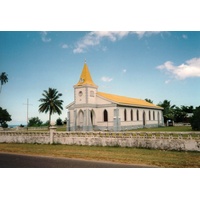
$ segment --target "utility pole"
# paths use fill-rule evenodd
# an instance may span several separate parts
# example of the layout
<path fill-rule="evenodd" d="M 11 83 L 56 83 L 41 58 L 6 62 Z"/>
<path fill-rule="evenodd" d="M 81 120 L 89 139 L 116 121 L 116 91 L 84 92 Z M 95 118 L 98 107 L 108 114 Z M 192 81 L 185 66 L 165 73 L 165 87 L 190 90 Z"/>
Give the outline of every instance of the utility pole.
<path fill-rule="evenodd" d="M 29 105 L 33 105 L 31 104 L 29 104 L 29 99 L 27 97 L 27 103 L 23 105 L 26 105 L 27 107 L 27 130 L 28 132 L 28 128 L 29 116 L 28 118 L 29 111 L 28 113 L 29 109 Z"/>

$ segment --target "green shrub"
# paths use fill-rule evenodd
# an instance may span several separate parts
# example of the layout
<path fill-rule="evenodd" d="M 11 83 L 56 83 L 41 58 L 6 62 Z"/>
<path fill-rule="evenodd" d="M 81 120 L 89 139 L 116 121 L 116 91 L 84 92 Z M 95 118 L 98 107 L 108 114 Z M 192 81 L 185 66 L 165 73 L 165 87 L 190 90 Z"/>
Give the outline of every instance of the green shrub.
<path fill-rule="evenodd" d="M 193 130 L 200 130 L 200 106 L 196 108 L 194 112 L 194 114 L 191 119 L 191 125 Z"/>

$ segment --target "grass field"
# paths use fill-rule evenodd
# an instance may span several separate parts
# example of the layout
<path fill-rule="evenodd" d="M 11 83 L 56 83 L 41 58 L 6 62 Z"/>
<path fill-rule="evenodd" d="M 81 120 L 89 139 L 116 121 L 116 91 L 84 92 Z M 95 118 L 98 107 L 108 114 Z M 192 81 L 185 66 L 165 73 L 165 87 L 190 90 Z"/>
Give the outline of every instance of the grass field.
<path fill-rule="evenodd" d="M 164 131 L 169 132 L 194 132 L 191 127 L 192 126 L 173 126 L 167 127 L 163 126 L 165 127 L 149 128 L 134 129 L 130 131 L 132 132 L 166 132 Z M 43 127 L 42 126 L 40 130 L 40 127 L 36 127 L 36 129 L 34 130 L 33 128 L 29 128 L 29 130 L 28 131 L 48 131 L 48 128 Z M 66 131 L 66 126 L 57 126 L 57 131 Z M 27 131 L 28 130 L 26 129 L 22 129 L 24 130 L 23 131 Z M 9 130 L 12 131 L 12 129 Z M 19 130 L 20 131 L 22 131 L 23 130 Z M 131 132 L 129 131 L 127 131 L 127 132 Z"/>
<path fill-rule="evenodd" d="M 137 129 L 136 131 L 152 132 L 166 132 L 164 131 L 169 132 L 193 132 L 192 128 L 190 127 L 192 126 L 167 126 L 169 127 L 164 126 L 164 127 L 153 128 L 149 128 Z"/>
<path fill-rule="evenodd" d="M 163 126 L 165 127 L 151 128 L 144 128 L 131 130 L 131 132 L 139 132 L 137 131 L 144 132 L 166 132 L 164 131 L 169 132 L 193 132 L 192 128 L 190 127 L 192 126 L 171 126 L 167 127 Z M 64 126 L 58 126 L 57 129 L 57 131 L 66 131 L 66 127 Z"/>
<path fill-rule="evenodd" d="M 151 165 L 159 167 L 172 168 L 195 168 L 200 167 L 200 152 L 187 152 L 169 151 L 157 150 L 143 149 L 133 148 L 111 147 L 78 146 L 64 145 L 49 145 L 27 144 L 8 144 L 2 143 L 4 144 L 0 144 L 0 152 L 4 152 L 24 154 L 31 155 L 38 155 L 58 157 L 73 158 L 77 158 L 89 160 L 110 161 L 120 163 L 134 164 Z"/>

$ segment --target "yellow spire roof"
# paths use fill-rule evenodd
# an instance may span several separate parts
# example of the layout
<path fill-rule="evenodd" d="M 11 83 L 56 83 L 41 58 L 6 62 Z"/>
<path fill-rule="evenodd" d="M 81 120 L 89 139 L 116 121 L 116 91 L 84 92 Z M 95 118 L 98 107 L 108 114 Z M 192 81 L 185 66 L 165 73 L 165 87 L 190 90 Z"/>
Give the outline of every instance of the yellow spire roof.
<path fill-rule="evenodd" d="M 127 97 L 111 94 L 109 94 L 101 92 L 97 92 L 98 95 L 104 98 L 114 102 L 118 104 L 125 105 L 138 106 L 145 107 L 149 107 L 159 109 L 164 109 L 162 108 L 163 107 L 157 106 L 144 100 L 140 99 L 133 98 Z"/>
<path fill-rule="evenodd" d="M 87 85 L 93 86 L 97 87 L 96 86 L 93 81 L 91 76 L 87 65 L 85 61 L 84 65 L 81 75 L 79 81 L 76 85 L 76 86 L 80 86 Z"/>

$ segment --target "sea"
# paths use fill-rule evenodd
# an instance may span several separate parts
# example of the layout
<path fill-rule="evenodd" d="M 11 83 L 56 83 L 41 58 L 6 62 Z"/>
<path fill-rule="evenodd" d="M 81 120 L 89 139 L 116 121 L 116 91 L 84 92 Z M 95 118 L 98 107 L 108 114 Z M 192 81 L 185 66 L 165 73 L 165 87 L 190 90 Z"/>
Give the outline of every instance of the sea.
<path fill-rule="evenodd" d="M 8 128 L 15 128 L 21 126 L 19 125 L 8 125 Z M 24 127 L 25 127 L 25 126 L 24 125 Z"/>

